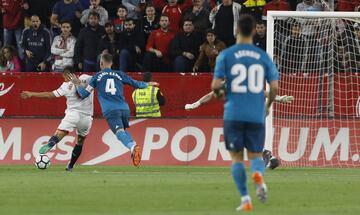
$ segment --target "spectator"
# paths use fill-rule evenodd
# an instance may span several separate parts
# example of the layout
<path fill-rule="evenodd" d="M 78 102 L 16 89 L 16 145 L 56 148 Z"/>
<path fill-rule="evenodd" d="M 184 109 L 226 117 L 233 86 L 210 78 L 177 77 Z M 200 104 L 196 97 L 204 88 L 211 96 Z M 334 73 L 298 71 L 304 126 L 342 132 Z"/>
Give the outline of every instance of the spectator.
<path fill-rule="evenodd" d="M 184 15 L 183 19 L 192 19 L 195 30 L 196 31 L 203 33 L 205 33 L 206 30 L 211 27 L 211 24 L 209 20 L 209 16 L 210 12 L 205 8 L 204 7 L 204 0 L 193 0 L 193 5 Z"/>
<path fill-rule="evenodd" d="M 247 9 L 248 12 L 257 20 L 261 19 L 261 16 L 264 5 L 265 6 L 267 1 L 265 0 L 247 0 L 243 2 L 243 4 Z"/>
<path fill-rule="evenodd" d="M 115 29 L 114 29 L 116 33 L 119 33 L 123 31 L 124 29 L 124 22 L 126 18 L 128 13 L 127 8 L 123 5 L 119 5 L 117 9 L 117 19 L 113 20 L 113 24 Z"/>
<path fill-rule="evenodd" d="M 18 60 L 17 54 L 13 46 L 4 46 L 1 50 L 1 54 L 3 57 L 5 63 L 5 67 L 4 71 L 9 72 L 21 72 L 21 68 L 19 58 Z"/>
<path fill-rule="evenodd" d="M 182 12 L 183 14 L 181 7 L 177 2 L 177 0 L 168 0 L 168 4 L 163 8 L 162 13 L 163 14 L 167 16 L 168 16 L 171 21 L 170 23 L 170 27 L 169 27 L 172 32 L 176 34 L 177 33 L 181 31 L 180 25 L 182 16 Z"/>
<path fill-rule="evenodd" d="M 116 40 L 116 35 L 114 29 L 114 27 L 111 22 L 108 21 L 105 25 L 105 34 L 103 35 L 99 44 L 97 54 L 98 56 L 102 54 L 107 53 L 112 54 L 110 55 L 115 56 L 117 51 L 116 50 L 117 43 Z"/>
<path fill-rule="evenodd" d="M 140 2 L 143 0 L 122 0 L 123 5 L 127 8 L 128 13 L 128 17 L 136 20 L 140 17 L 141 13 Z"/>
<path fill-rule="evenodd" d="M 99 14 L 99 24 L 103 27 L 108 19 L 108 13 L 103 7 L 98 4 L 100 4 L 100 0 L 90 0 L 90 4 L 89 8 L 83 11 L 82 14 L 81 18 L 80 20 L 83 25 L 85 25 L 88 23 L 90 14 L 91 12 L 95 12 Z"/>
<path fill-rule="evenodd" d="M 170 47 L 170 54 L 174 59 L 174 72 L 189 72 L 192 70 L 194 63 L 197 58 L 200 46 L 203 42 L 202 35 L 194 31 L 194 26 L 191 19 L 186 19 L 188 20 L 184 20 L 183 27 L 184 32 L 178 33 L 175 37 L 171 42 Z"/>
<path fill-rule="evenodd" d="M 52 66 L 52 70 L 57 72 L 61 72 L 65 69 L 64 68 L 68 66 L 73 67 L 74 63 L 73 59 L 74 55 L 74 50 L 76 41 L 75 37 L 71 35 L 71 22 L 69 21 L 63 20 L 60 25 L 61 29 L 61 34 L 55 37 L 51 47 L 51 52 L 54 56 L 54 62 Z"/>
<path fill-rule="evenodd" d="M 356 7 L 360 6 L 360 0 L 338 0 L 337 6 L 337 10 L 340 11 L 356 11 Z"/>
<path fill-rule="evenodd" d="M 136 62 L 138 61 L 141 56 L 145 43 L 142 33 L 135 31 L 135 20 L 128 17 L 125 21 L 125 30 L 119 34 L 118 41 L 119 58 L 120 68 L 121 71 L 126 72 L 130 70 L 134 71 Z"/>
<path fill-rule="evenodd" d="M 151 5 L 147 5 L 145 9 L 145 15 L 142 20 L 140 29 L 143 32 L 145 41 L 148 39 L 152 31 L 155 30 L 159 29 L 160 25 L 159 24 L 159 20 L 157 16 L 156 15 L 155 7 Z"/>
<path fill-rule="evenodd" d="M 294 73 L 303 71 L 304 73 L 305 65 L 306 61 L 307 63 L 307 55 L 308 55 L 307 51 L 308 44 L 307 40 L 301 33 L 301 28 L 299 24 L 294 22 L 291 28 L 291 35 L 288 36 L 285 40 L 281 52 L 282 50 L 281 56 L 280 71 L 283 72 Z"/>
<path fill-rule="evenodd" d="M 109 15 L 109 20 L 114 20 L 116 18 L 117 8 L 117 7 L 121 1 L 117 0 L 103 0 L 101 5 L 105 8 L 106 12 L 107 10 Z"/>
<path fill-rule="evenodd" d="M 7 62 L 4 55 L 3 56 L 2 52 L 0 52 L 0 72 L 6 72 L 7 70 Z"/>
<path fill-rule="evenodd" d="M 271 10 L 275 10 L 273 11 L 280 10 L 291 10 L 290 6 L 286 0 L 274 0 L 266 4 L 263 8 L 262 18 L 263 20 L 267 20 L 267 12 Z"/>
<path fill-rule="evenodd" d="M 22 46 L 25 52 L 26 65 L 25 70 L 26 72 L 43 71 L 47 70 L 47 65 L 51 59 L 51 40 L 49 31 L 41 25 L 41 21 L 38 15 L 32 15 L 31 18 L 31 27 L 24 30 L 22 34 Z"/>
<path fill-rule="evenodd" d="M 231 46 L 231 45 L 235 44 L 235 37 L 237 30 L 237 25 L 239 18 L 241 12 L 242 12 L 243 8 L 240 4 L 236 3 L 231 0 L 222 0 L 223 3 L 213 8 L 209 16 L 209 19 L 212 24 L 212 28 L 215 30 L 217 37 L 227 45 L 227 47 Z"/>
<path fill-rule="evenodd" d="M 86 72 L 93 72 L 97 71 L 97 49 L 102 37 L 105 33 L 104 27 L 99 25 L 99 14 L 95 12 L 91 12 L 89 15 L 88 25 L 80 31 L 78 38 L 75 45 L 75 54 L 74 58 L 75 62 L 80 70 L 82 69 Z"/>
<path fill-rule="evenodd" d="M 3 15 L 4 40 L 4 45 L 11 45 L 14 37 L 14 35 L 16 40 L 18 51 L 19 57 L 24 60 L 24 51 L 21 47 L 21 37 L 23 24 L 24 16 L 23 10 L 28 10 L 29 6 L 26 0 L 2 0 L 1 2 L 0 0 L 0 5 L 1 11 Z"/>
<path fill-rule="evenodd" d="M 84 10 L 89 8 L 90 4 L 90 0 L 79 0 L 80 4 L 81 2 L 82 7 Z"/>
<path fill-rule="evenodd" d="M 82 11 L 82 7 L 80 3 L 73 0 L 62 0 L 57 2 L 54 6 L 50 20 L 52 26 L 51 29 L 54 37 L 60 34 L 61 32 L 61 28 L 60 23 L 64 20 L 70 21 L 70 22 L 72 29 L 72 33 L 77 36 L 80 30 L 81 26 L 80 20 Z"/>
<path fill-rule="evenodd" d="M 165 98 L 158 87 L 153 86 L 149 86 L 143 89 L 137 89 L 133 91 L 132 96 L 133 101 L 135 106 L 136 116 L 137 117 L 161 117 L 160 105 L 161 106 L 165 105 Z M 144 82 L 148 82 L 152 81 L 152 74 L 149 72 L 145 72 L 143 75 L 143 80 Z"/>
<path fill-rule="evenodd" d="M 205 62 L 207 62 L 208 66 L 205 66 L 204 71 L 209 71 L 213 72 L 214 71 L 215 63 L 216 58 L 221 50 L 225 49 L 226 47 L 225 43 L 217 39 L 216 35 L 214 30 L 211 29 L 206 32 L 206 42 L 201 45 L 200 49 L 200 53 L 198 58 L 193 68 L 193 72 L 197 72 Z"/>
<path fill-rule="evenodd" d="M 299 3 L 297 6 L 296 11 L 330 11 L 329 5 L 326 2 L 322 1 L 321 3 L 315 0 L 303 0 L 303 2 Z"/>
<path fill-rule="evenodd" d="M 265 22 L 261 20 L 258 20 L 256 24 L 256 33 L 254 37 L 253 38 L 253 44 L 262 49 L 265 51 L 266 51 L 266 29 Z"/>
<path fill-rule="evenodd" d="M 160 29 L 153 31 L 148 39 L 146 47 L 146 53 L 145 53 L 143 66 L 145 71 L 165 71 L 170 68 L 169 49 L 168 51 L 171 40 L 175 37 L 174 33 L 169 30 L 169 26 L 170 22 L 168 16 L 162 15 L 160 18 Z"/>

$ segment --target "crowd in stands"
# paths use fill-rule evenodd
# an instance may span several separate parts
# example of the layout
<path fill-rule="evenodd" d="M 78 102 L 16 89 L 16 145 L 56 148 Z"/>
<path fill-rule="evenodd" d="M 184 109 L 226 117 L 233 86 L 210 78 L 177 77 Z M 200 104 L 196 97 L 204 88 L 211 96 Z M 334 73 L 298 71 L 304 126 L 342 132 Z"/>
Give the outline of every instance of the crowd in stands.
<path fill-rule="evenodd" d="M 261 48 L 266 50 L 266 28 L 267 10 L 326 11 L 331 10 L 329 3 L 325 0 L 147 0 L 0 0 L 1 18 L 1 31 L 0 71 L 25 72 L 48 71 L 60 72 L 67 66 L 74 66 L 78 71 L 93 72 L 99 69 L 99 56 L 103 53 L 109 53 L 115 56 L 115 68 L 128 72 L 132 71 L 171 72 L 210 72 L 214 70 L 215 60 L 220 51 L 234 44 L 240 13 L 250 13 L 257 19 L 256 32 L 254 39 L 254 44 Z M 289 32 L 281 40 L 284 44 L 283 50 L 290 48 L 289 44 L 309 42 L 314 35 L 311 29 L 305 28 L 303 23 L 294 23 Z M 336 0 L 335 10 L 344 11 L 359 11 L 360 5 L 360 0 Z M 354 37 L 353 44 L 359 54 L 360 42 L 360 26 L 353 25 Z M 291 61 L 300 62 L 292 56 L 285 56 L 292 50 L 281 53 L 281 49 L 274 57 Z M 303 56 L 307 50 L 298 50 L 297 53 Z M 301 69 L 302 65 L 298 63 L 292 67 Z M 345 50 L 344 57 L 349 52 Z M 283 64 L 278 59 L 277 64 Z"/>

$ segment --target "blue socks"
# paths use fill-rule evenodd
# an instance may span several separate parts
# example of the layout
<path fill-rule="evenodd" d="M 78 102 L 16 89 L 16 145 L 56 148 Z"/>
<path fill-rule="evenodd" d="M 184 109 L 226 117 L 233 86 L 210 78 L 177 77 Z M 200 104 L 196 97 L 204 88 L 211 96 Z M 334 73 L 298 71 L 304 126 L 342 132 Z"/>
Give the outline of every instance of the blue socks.
<path fill-rule="evenodd" d="M 251 171 L 253 173 L 257 171 L 261 173 L 262 175 L 263 176 L 264 176 L 265 168 L 265 164 L 262 158 L 259 157 L 255 158 L 251 160 L 250 159 Z"/>
<path fill-rule="evenodd" d="M 242 163 L 233 163 L 232 166 L 232 175 L 238 190 L 240 192 L 241 196 L 246 196 L 248 195 L 247 184 L 247 178 L 244 164 Z"/>
<path fill-rule="evenodd" d="M 48 146 L 52 147 L 58 143 L 60 141 L 58 137 L 54 135 L 54 136 L 51 137 L 48 142 Z"/>
<path fill-rule="evenodd" d="M 130 134 L 126 131 L 118 131 L 116 134 L 118 140 L 119 140 L 129 149 L 131 149 L 135 144 Z"/>

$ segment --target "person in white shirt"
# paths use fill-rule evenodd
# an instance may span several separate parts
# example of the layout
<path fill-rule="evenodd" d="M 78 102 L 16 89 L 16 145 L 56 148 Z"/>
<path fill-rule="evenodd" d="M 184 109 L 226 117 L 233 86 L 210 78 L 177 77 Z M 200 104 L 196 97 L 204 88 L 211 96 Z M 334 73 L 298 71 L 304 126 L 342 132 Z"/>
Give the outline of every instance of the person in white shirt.
<path fill-rule="evenodd" d="M 70 21 L 65 20 L 61 22 L 61 34 L 55 37 L 51 47 L 51 53 L 53 54 L 54 58 L 54 62 L 52 66 L 52 70 L 56 72 L 62 72 L 66 66 L 73 66 L 74 64 L 73 58 L 74 56 L 74 50 L 76 41 L 75 37 L 71 35 L 71 29 L 72 29 Z"/>
<path fill-rule="evenodd" d="M 56 98 L 60 97 L 65 96 L 67 101 L 67 107 L 65 111 L 65 116 L 62 120 L 55 133 L 49 140 L 47 144 L 41 147 L 39 151 L 40 154 L 44 154 L 48 152 L 54 146 L 64 137 L 75 129 L 78 135 L 77 138 L 77 142 L 73 150 L 71 159 L 66 168 L 67 171 L 72 171 L 73 167 L 81 153 L 83 144 L 86 137 L 89 132 L 92 125 L 93 107 L 93 93 L 88 97 L 86 99 L 82 99 L 77 95 L 76 88 L 69 78 L 70 74 L 74 73 L 73 67 L 66 67 L 63 72 L 64 81 L 61 86 L 57 89 L 53 91 L 45 92 L 37 92 L 23 91 L 20 96 L 24 99 L 33 97 L 40 98 Z M 84 74 L 79 77 L 80 81 L 85 85 L 89 83 L 92 76 Z"/>

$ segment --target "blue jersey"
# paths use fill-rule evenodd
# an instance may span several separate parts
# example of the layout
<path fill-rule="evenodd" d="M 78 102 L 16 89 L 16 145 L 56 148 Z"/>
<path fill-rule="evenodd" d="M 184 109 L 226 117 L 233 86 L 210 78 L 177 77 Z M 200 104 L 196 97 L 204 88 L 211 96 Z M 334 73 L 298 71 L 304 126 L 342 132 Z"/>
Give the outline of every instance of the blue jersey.
<path fill-rule="evenodd" d="M 255 46 L 250 44 L 237 44 L 222 51 L 217 58 L 214 74 L 214 79 L 226 79 L 226 87 L 224 111 L 224 120 L 232 120 L 259 123 L 264 123 L 265 117 L 265 102 L 264 85 L 266 79 L 270 84 L 270 82 L 279 78 L 278 72 L 276 67 L 266 52 Z"/>
<path fill-rule="evenodd" d="M 124 84 L 130 85 L 135 88 L 145 88 L 149 85 L 144 82 L 134 80 L 123 72 L 121 71 L 114 71 L 110 69 L 104 69 L 93 76 L 86 90 L 86 91 L 91 92 L 95 87 L 97 90 L 97 94 L 98 98 L 102 111 L 103 115 L 105 115 L 111 111 L 116 110 L 129 110 L 129 107 L 125 100 L 123 93 L 123 88 Z M 83 93 L 79 92 L 80 96 L 84 98 Z"/>

